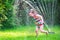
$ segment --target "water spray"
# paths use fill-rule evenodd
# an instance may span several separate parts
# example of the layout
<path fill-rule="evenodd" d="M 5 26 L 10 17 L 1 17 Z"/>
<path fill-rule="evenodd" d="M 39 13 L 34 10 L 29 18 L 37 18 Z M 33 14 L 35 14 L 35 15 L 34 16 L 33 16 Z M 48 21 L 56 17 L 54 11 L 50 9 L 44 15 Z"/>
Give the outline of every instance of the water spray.
<path fill-rule="evenodd" d="M 28 1 L 22 0 L 27 4 L 33 9 L 40 12 L 41 14 L 40 10 L 36 10 Z M 48 28 L 48 25 L 44 22 L 45 25 L 47 29 L 50 33 L 54 33 L 55 32 L 51 32 L 50 28 Z M 43 10 L 40 4 L 40 7 L 43 13 L 44 14 Z"/>
<path fill-rule="evenodd" d="M 28 1 L 22 0 L 27 4 L 32 8 L 35 9 Z"/>

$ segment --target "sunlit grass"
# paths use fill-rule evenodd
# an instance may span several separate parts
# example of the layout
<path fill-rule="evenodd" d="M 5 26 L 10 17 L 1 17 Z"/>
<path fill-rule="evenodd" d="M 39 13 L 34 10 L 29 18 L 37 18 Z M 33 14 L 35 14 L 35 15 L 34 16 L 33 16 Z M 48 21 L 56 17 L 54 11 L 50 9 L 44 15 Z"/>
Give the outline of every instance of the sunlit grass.
<path fill-rule="evenodd" d="M 39 31 L 39 34 L 37 38 L 34 36 L 36 36 L 35 31 L 35 27 L 21 27 L 9 30 L 1 31 L 0 32 L 0 40 L 37 40 L 35 39 L 40 40 L 59 40 L 60 38 L 60 30 L 58 26 L 55 26 L 57 27 L 52 28 L 55 33 L 56 34 L 51 34 L 45 35 L 47 34 L 41 33 Z"/>
<path fill-rule="evenodd" d="M 10 37 L 16 37 L 21 36 L 19 37 L 30 36 L 35 36 L 36 35 L 35 32 L 0 32 L 0 38 L 1 36 Z M 44 34 L 39 32 L 39 35 L 46 35 Z"/>

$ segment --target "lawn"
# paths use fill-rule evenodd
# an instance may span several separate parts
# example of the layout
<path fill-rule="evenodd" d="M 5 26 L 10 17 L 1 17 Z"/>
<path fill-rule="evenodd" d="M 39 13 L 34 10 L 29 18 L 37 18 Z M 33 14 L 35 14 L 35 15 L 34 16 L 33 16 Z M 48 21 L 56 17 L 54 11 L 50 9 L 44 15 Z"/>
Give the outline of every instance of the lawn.
<path fill-rule="evenodd" d="M 32 27 L 28 26 L 27 27 L 23 26 L 21 27 L 19 27 L 9 30 L 0 31 L 0 40 L 60 40 L 60 28 L 57 26 L 56 26 L 53 28 L 52 26 L 51 31 L 52 29 L 55 33 L 56 34 L 51 34 L 45 35 L 47 34 L 41 33 L 39 31 L 39 35 L 36 39 L 35 34 L 35 30 L 34 32 L 35 28 L 36 27 Z"/>

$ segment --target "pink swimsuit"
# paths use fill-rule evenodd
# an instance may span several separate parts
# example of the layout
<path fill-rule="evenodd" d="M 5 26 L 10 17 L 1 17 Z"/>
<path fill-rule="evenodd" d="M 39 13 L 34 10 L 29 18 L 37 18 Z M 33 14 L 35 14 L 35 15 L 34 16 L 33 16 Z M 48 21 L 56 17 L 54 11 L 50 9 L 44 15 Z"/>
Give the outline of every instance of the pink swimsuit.
<path fill-rule="evenodd" d="M 35 20 L 38 24 L 38 26 L 44 25 L 43 24 L 42 19 L 38 18 L 34 18 Z M 34 15 L 34 17 L 35 17 L 35 16 Z"/>
<path fill-rule="evenodd" d="M 40 20 L 36 19 L 34 20 L 38 23 L 38 27 L 39 26 L 43 25 L 42 20 L 38 19 Z"/>

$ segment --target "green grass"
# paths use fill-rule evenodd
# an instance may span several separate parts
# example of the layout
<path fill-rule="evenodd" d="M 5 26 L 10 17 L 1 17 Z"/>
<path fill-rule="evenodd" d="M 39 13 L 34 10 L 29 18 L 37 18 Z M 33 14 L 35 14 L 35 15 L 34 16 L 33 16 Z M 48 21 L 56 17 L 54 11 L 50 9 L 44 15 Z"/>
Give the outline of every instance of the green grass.
<path fill-rule="evenodd" d="M 47 34 L 41 33 L 39 31 L 39 35 L 36 39 L 35 34 L 35 27 L 26 26 L 28 27 L 23 26 L 21 27 L 19 27 L 9 30 L 0 31 L 0 40 L 59 40 L 60 38 L 60 28 L 57 26 L 53 26 L 55 27 L 50 29 L 52 30 L 56 33 L 55 34 L 51 34 L 45 35 Z"/>

